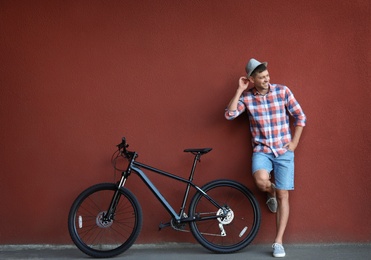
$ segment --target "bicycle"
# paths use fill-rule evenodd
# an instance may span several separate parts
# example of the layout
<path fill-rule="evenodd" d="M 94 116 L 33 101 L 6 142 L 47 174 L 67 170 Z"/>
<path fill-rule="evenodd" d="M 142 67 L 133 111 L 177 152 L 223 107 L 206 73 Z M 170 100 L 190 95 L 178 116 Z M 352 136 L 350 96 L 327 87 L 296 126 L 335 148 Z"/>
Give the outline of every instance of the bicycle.
<path fill-rule="evenodd" d="M 132 173 L 136 173 L 151 191 L 170 215 L 172 220 L 167 223 L 158 225 L 160 229 L 170 226 L 176 230 L 190 232 L 201 245 L 212 252 L 221 253 L 231 253 L 241 250 L 251 243 L 259 230 L 261 218 L 260 208 L 252 192 L 245 186 L 235 181 L 224 179 L 212 181 L 201 187 L 193 183 L 196 166 L 202 155 L 207 154 L 212 148 L 187 149 L 183 151 L 194 155 L 193 163 L 188 180 L 170 173 L 139 162 L 137 152 L 127 150 L 128 145 L 124 136 L 121 143 L 117 145 L 117 150 L 112 157 L 112 161 L 117 171 L 116 163 L 118 159 L 124 157 L 129 161 L 126 170 L 122 170 L 120 180 L 116 183 L 100 183 L 86 189 L 76 198 L 71 207 L 68 218 L 68 229 L 73 242 L 84 253 L 92 257 L 100 258 L 113 257 L 122 253 L 131 247 L 139 235 L 142 225 L 142 209 L 137 199 L 131 191 L 124 186 Z M 178 214 L 147 176 L 141 169 L 150 171 L 186 184 L 186 187 L 179 213 Z M 195 193 L 190 201 L 187 213 L 186 208 L 191 188 L 195 189 Z M 188 223 L 189 230 L 185 229 Z"/>

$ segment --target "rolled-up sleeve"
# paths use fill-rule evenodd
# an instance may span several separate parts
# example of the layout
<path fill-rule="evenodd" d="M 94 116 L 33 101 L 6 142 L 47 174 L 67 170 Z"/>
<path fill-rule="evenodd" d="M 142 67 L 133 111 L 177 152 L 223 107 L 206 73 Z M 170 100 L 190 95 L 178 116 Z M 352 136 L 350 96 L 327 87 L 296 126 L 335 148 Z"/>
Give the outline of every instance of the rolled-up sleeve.
<path fill-rule="evenodd" d="M 295 119 L 294 126 L 300 126 L 304 127 L 306 124 L 306 115 L 305 115 L 303 110 L 298 102 L 295 98 L 291 91 L 287 88 L 286 95 L 287 108 L 289 112 L 294 118 Z"/>
<path fill-rule="evenodd" d="M 242 100 L 240 99 L 237 106 L 237 110 L 229 110 L 227 107 L 225 110 L 225 118 L 228 120 L 232 120 L 239 116 L 240 114 L 244 112 L 246 107 L 245 106 Z"/>
<path fill-rule="evenodd" d="M 233 110 L 231 111 L 227 109 L 229 108 L 226 108 L 225 111 L 225 117 L 227 120 L 231 120 L 237 117 L 236 114 L 237 116 L 237 110 Z"/>
<path fill-rule="evenodd" d="M 295 115 L 293 115 L 295 119 L 295 123 L 293 124 L 296 126 L 300 126 L 304 127 L 306 124 L 306 116 L 303 111 L 304 110 L 300 109 L 301 112 Z"/>

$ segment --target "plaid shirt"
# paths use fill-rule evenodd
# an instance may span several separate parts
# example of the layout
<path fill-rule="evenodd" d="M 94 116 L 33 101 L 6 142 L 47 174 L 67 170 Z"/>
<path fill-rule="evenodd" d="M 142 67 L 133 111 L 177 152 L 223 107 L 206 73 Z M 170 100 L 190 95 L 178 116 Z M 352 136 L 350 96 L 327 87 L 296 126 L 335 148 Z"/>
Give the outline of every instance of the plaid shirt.
<path fill-rule="evenodd" d="M 265 95 L 261 95 L 255 88 L 249 90 L 243 93 L 238 101 L 237 110 L 233 111 L 225 110 L 225 116 L 229 121 L 237 117 L 247 109 L 247 111 L 250 123 L 250 129 L 252 136 L 252 144 L 254 152 L 274 153 L 276 157 L 285 153 L 287 149 L 282 147 L 291 141 L 291 133 L 289 123 L 289 113 L 295 118 L 294 126 L 305 126 L 306 121 L 306 117 L 301 107 L 288 87 L 276 84 L 270 84 L 269 92 Z"/>

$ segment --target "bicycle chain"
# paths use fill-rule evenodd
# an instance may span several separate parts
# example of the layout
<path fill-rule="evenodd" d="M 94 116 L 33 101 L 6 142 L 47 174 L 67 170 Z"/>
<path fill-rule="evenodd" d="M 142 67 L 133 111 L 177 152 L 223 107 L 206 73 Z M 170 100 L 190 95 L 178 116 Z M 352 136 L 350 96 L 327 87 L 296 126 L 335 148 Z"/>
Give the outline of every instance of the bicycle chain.
<path fill-rule="evenodd" d="M 171 219 L 170 224 L 173 229 L 178 231 L 185 232 L 190 232 L 190 230 L 188 230 L 184 229 L 187 224 L 185 223 L 174 224 L 174 219 Z M 214 236 L 223 237 L 223 235 L 221 234 L 216 234 L 201 232 L 201 234 L 205 235 Z M 184 212 L 184 217 L 189 217 L 185 214 Z M 214 212 L 209 212 L 211 213 L 202 213 L 205 214 L 209 214 Z M 177 227 L 180 225 L 182 225 L 182 227 Z M 183 226 L 183 230 L 182 228 Z"/>
<path fill-rule="evenodd" d="M 170 222 L 171 227 L 176 230 L 178 231 L 185 232 L 190 232 L 190 230 L 186 230 L 185 228 L 186 224 L 185 223 L 183 224 L 174 224 L 174 220 L 173 218 Z M 180 225 L 182 225 L 182 227 L 177 227 Z"/>

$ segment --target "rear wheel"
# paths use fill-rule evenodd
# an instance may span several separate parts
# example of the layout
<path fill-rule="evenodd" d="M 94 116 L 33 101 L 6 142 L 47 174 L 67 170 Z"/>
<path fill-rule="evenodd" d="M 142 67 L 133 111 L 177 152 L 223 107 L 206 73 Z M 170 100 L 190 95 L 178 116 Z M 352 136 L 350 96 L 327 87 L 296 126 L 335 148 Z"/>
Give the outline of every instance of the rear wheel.
<path fill-rule="evenodd" d="M 116 209 L 112 220 L 108 220 L 104 218 L 112 199 L 117 189 L 117 185 L 108 183 L 102 183 L 91 187 L 82 192 L 74 202 L 70 210 L 68 221 L 68 227 L 71 238 L 77 247 L 83 252 L 90 256 L 102 258 L 105 257 L 112 257 L 122 253 L 130 247 L 135 241 L 139 234 L 142 224 L 142 213 L 140 205 L 134 195 L 128 190 L 123 188 L 119 190 L 119 197 Z"/>
<path fill-rule="evenodd" d="M 189 212 L 189 216 L 194 216 L 197 220 L 190 223 L 190 228 L 193 235 L 200 244 L 211 251 L 219 253 L 230 253 L 238 251 L 244 248 L 252 242 L 259 230 L 261 214 L 257 201 L 251 192 L 247 187 L 237 182 L 229 180 L 217 180 L 206 184 L 202 189 L 210 197 L 220 205 L 222 209 L 218 208 L 214 205 L 200 192 L 196 193 L 191 202 Z M 227 213 L 222 217 L 223 212 Z M 214 216 L 222 216 L 217 218 Z"/>

